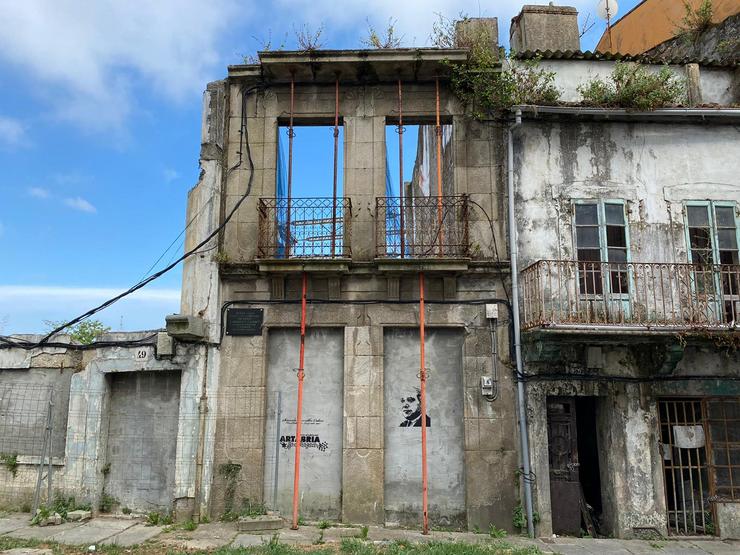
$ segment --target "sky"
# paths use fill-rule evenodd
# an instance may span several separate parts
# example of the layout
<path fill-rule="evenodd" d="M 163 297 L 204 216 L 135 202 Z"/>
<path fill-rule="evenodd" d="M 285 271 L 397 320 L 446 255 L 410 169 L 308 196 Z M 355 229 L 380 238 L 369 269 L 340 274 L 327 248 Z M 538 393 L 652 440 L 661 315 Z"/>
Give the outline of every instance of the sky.
<path fill-rule="evenodd" d="M 187 191 L 197 183 L 202 92 L 209 81 L 224 78 L 227 65 L 239 63 L 265 46 L 296 48 L 296 29 L 321 30 L 322 48 L 359 48 L 371 25 L 381 31 L 392 21 L 405 46 L 429 46 L 430 31 L 439 14 L 452 19 L 462 13 L 474 17 L 498 17 L 500 42 L 508 47 L 508 24 L 525 0 L 495 0 L 486 3 L 464 0 L 388 0 L 331 2 L 327 0 L 276 0 L 272 2 L 245 0 L 27 0 L 0 0 L 0 303 L 0 334 L 45 332 L 45 321 L 69 320 L 160 268 L 181 255 Z M 181 268 L 177 267 L 132 297 L 113 306 L 96 316 L 114 330 L 163 328 L 165 315 L 178 311 Z M 581 23 L 589 13 L 596 24 L 582 39 L 582 49 L 593 49 L 606 24 L 594 18 L 597 0 L 565 1 L 579 10 Z M 639 0 L 622 0 L 618 9 L 623 15 Z M 331 130 L 326 138 L 314 144 L 331 144 Z M 313 159 L 308 149 L 302 159 Z"/>

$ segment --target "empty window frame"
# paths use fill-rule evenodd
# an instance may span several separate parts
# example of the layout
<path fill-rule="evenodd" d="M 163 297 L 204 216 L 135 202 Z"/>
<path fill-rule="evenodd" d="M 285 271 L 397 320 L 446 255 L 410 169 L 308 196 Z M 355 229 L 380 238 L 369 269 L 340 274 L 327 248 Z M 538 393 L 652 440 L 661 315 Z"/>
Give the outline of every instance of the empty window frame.
<path fill-rule="evenodd" d="M 437 166 L 438 153 L 436 123 L 430 118 L 403 119 L 403 127 L 399 128 L 398 118 L 387 119 L 386 126 L 386 197 L 379 200 L 378 207 L 384 211 L 385 227 L 385 237 L 378 237 L 380 256 L 429 256 L 441 253 L 445 255 L 458 255 L 465 250 L 462 222 L 462 204 L 455 194 L 454 180 L 453 127 L 449 120 L 441 122 L 441 153 L 440 162 L 441 183 L 438 179 Z"/>
<path fill-rule="evenodd" d="M 275 209 L 278 229 L 276 253 L 278 257 L 309 257 L 342 256 L 347 254 L 348 241 L 345 245 L 345 219 L 351 215 L 345 209 L 349 202 L 343 197 L 344 161 L 344 133 L 341 118 L 335 130 L 333 122 L 310 122 L 294 121 L 292 129 L 292 153 L 290 148 L 291 129 L 287 123 L 281 121 L 278 130 Z"/>
<path fill-rule="evenodd" d="M 603 294 L 605 284 L 608 288 L 611 294 L 625 294 L 629 292 L 628 265 L 629 259 L 629 241 L 624 202 L 620 200 L 575 200 L 574 207 L 575 246 L 579 272 L 579 289 L 581 294 Z M 604 274 L 608 277 L 605 283 Z"/>

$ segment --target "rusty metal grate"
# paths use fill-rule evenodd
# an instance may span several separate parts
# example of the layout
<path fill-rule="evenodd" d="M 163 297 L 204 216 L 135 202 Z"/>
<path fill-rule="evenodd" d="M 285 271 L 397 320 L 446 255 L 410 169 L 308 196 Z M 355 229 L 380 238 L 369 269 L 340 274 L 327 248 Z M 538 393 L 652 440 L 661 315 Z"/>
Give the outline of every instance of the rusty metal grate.
<path fill-rule="evenodd" d="M 675 328 L 723 328 L 734 327 L 740 315 L 740 265 L 706 265 L 663 263 L 618 263 L 557 260 L 540 260 L 522 271 L 522 324 L 524 328 L 564 324 L 596 324 Z"/>
<path fill-rule="evenodd" d="M 350 198 L 323 198 L 260 198 L 258 204 L 259 229 L 258 246 L 258 257 L 268 259 L 291 258 L 319 258 L 350 257 L 351 207 Z"/>
<path fill-rule="evenodd" d="M 711 492 L 702 400 L 690 399 L 659 399 L 660 434 L 665 486 L 668 527 L 669 533 L 677 535 L 713 535 L 715 531 L 714 508 L 710 501 Z"/>
<path fill-rule="evenodd" d="M 708 436 L 709 458 L 712 477 L 713 493 L 713 499 L 725 502 L 740 502 L 740 398 L 733 397 L 706 398 L 704 412 Z"/>
<path fill-rule="evenodd" d="M 469 205 L 467 195 L 456 196 L 400 198 L 396 197 L 377 197 L 376 202 L 376 253 L 378 257 L 407 258 L 441 257 L 460 258 L 469 257 Z"/>

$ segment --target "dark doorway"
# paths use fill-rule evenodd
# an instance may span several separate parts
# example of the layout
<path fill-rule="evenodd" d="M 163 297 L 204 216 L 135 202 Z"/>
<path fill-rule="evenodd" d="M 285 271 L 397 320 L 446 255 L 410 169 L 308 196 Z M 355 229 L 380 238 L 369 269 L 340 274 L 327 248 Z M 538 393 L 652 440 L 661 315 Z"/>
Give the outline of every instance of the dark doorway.
<path fill-rule="evenodd" d="M 553 532 L 557 534 L 580 536 L 584 533 L 594 536 L 598 534 L 598 520 L 602 510 L 601 489 L 599 474 L 599 463 L 596 428 L 596 414 L 597 400 L 593 397 L 550 397 L 547 401 L 548 435 L 548 447 L 550 475 L 551 505 Z"/>

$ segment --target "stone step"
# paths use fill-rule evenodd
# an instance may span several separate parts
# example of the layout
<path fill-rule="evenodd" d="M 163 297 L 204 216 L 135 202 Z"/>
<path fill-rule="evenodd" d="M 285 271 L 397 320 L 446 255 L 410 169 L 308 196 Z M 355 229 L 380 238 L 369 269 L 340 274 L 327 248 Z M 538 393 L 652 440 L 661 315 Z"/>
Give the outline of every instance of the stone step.
<path fill-rule="evenodd" d="M 262 516 L 250 517 L 240 517 L 236 523 L 237 530 L 243 532 L 248 532 L 270 530 L 277 530 L 283 527 L 284 524 L 283 519 L 277 516 L 263 515 Z"/>

